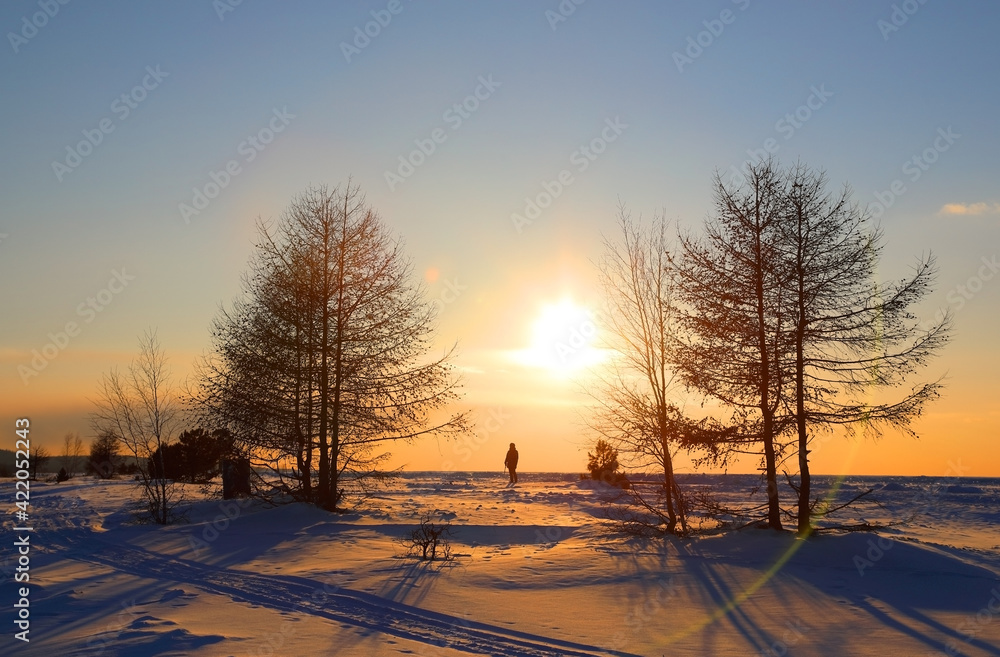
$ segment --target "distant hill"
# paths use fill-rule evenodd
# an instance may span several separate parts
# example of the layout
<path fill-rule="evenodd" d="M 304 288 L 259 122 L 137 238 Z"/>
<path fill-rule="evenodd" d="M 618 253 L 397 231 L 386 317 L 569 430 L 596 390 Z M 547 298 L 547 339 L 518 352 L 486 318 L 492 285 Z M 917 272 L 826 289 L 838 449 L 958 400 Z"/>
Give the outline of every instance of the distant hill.
<path fill-rule="evenodd" d="M 5 449 L 0 449 L 0 477 L 9 477 L 14 476 L 15 471 L 16 451 Z M 59 456 L 53 456 L 40 468 L 39 473 L 56 473 L 63 464 L 63 457 Z M 86 458 L 80 458 L 81 469 Z"/>
<path fill-rule="evenodd" d="M 0 477 L 12 477 L 15 473 L 15 467 L 16 455 L 15 451 L 6 449 L 0 449 Z M 39 468 L 39 477 L 43 474 L 55 474 L 65 463 L 65 457 L 53 455 Z M 77 463 L 76 474 L 83 474 L 88 458 L 85 453 L 78 459 Z M 135 457 L 120 455 L 119 457 L 122 462 L 127 464 L 136 462 Z"/>

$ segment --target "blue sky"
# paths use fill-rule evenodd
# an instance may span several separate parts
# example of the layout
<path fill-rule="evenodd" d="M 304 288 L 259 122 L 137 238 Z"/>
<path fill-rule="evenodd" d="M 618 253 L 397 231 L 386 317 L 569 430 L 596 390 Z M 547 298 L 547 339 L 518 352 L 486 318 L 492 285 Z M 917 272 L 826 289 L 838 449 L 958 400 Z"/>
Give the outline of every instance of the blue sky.
<path fill-rule="evenodd" d="M 773 138 L 777 157 L 826 169 L 834 186 L 849 181 L 862 205 L 871 203 L 898 181 L 905 189 L 879 219 L 887 237 L 883 276 L 903 277 L 916 256 L 933 248 L 941 267 L 938 289 L 921 310 L 929 317 L 981 270 L 981 259 L 996 256 L 1000 224 L 997 114 L 1000 7 L 988 2 L 668 2 L 367 2 L 349 3 L 245 1 L 219 16 L 221 1 L 68 3 L 44 21 L 36 16 L 49 4 L 16 0 L 0 6 L 0 64 L 5 100 L 0 106 L 0 269 L 3 309 L 0 421 L 31 413 L 40 434 L 55 443 L 70 428 L 86 433 L 87 396 L 102 371 L 126 360 L 140 331 L 156 326 L 180 376 L 208 343 L 208 327 L 218 305 L 233 299 L 252 246 L 256 218 L 273 219 L 308 184 L 343 184 L 350 176 L 405 243 L 418 273 L 434 267 L 441 277 L 427 283 L 430 298 L 448 295 L 447 281 L 460 291 L 440 315 L 441 346 L 459 341 L 470 404 L 481 410 L 504 404 L 513 417 L 495 437 L 494 452 L 516 436 L 564 470 L 583 467 L 576 391 L 562 383 L 506 367 L 498 353 L 523 348 L 538 309 L 565 296 L 596 307 L 591 261 L 599 256 L 601 231 L 610 232 L 619 199 L 647 217 L 656 212 L 695 228 L 711 209 L 711 174 L 740 163 Z M 950 395 L 928 419 L 917 469 L 938 475 L 949 456 L 973 455 L 1000 428 L 993 372 L 1000 363 L 994 335 L 1000 283 L 983 279 L 956 314 L 956 340 L 928 372 L 951 376 Z M 531 225 L 518 232 L 510 219 L 565 169 L 574 179 Z M 202 212 L 185 223 L 179 208 L 233 160 L 240 170 Z M 385 175 L 437 130 L 446 137 L 411 175 L 391 189 Z M 81 329 L 34 377 L 17 372 L 71 320 Z M 52 167 L 102 122 L 112 128 L 60 182 Z M 625 127 L 582 172 L 570 157 L 601 134 L 609 120 Z M 888 440 L 863 457 L 878 472 L 891 470 L 908 442 Z M 123 270 L 134 278 L 93 315 L 77 310 Z M 494 84 L 459 126 L 446 112 L 476 91 L 484 78 Z M 348 61 L 343 47 L 378 16 L 392 18 Z M 273 139 L 248 160 L 247 139 L 272 125 L 275 112 L 285 117 Z M 434 468 L 453 449 L 434 445 L 431 463 L 420 450 L 401 451 L 406 462 Z M 907 160 L 932 155 L 915 181 Z M 124 117 L 121 94 L 144 96 Z M 466 467 L 492 465 L 477 454 Z M 675 53 L 694 55 L 679 70 Z M 1000 459 L 986 468 L 1000 475 Z"/>

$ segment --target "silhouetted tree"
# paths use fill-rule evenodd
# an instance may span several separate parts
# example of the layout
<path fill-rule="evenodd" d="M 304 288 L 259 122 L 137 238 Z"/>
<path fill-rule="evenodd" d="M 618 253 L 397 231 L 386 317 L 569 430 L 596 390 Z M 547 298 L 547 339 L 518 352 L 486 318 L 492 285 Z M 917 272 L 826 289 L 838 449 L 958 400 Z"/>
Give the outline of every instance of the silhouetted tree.
<path fill-rule="evenodd" d="M 791 317 L 779 248 L 780 225 L 786 202 L 781 178 L 770 160 L 746 166 L 746 178 L 740 185 L 726 185 L 717 172 L 714 179 L 715 214 L 705 222 L 703 238 L 681 235 L 679 254 L 672 259 L 672 270 L 679 279 L 677 289 L 685 310 L 679 321 L 684 344 L 676 352 L 674 366 L 685 384 L 727 404 L 733 411 L 730 425 L 738 427 L 744 443 L 760 444 L 767 495 L 767 525 L 781 530 L 781 511 L 777 477 L 781 433 L 788 428 L 782 412 L 790 371 L 786 366 L 790 350 L 788 326 Z"/>
<path fill-rule="evenodd" d="M 881 284 L 876 277 L 884 241 L 882 231 L 868 226 L 867 214 L 852 202 L 850 189 L 846 186 L 837 194 L 828 193 L 826 176 L 799 163 L 781 174 L 786 205 L 779 227 L 777 255 L 783 266 L 784 297 L 790 304 L 789 325 L 793 350 L 790 366 L 794 388 L 790 394 L 796 433 L 799 473 L 797 523 L 800 534 L 811 532 L 811 480 L 808 460 L 810 431 L 840 425 L 877 436 L 885 425 L 911 432 L 910 423 L 930 400 L 939 397 L 940 381 L 917 385 L 900 398 L 887 402 L 873 402 L 873 391 L 897 387 L 947 341 L 950 316 L 923 330 L 909 309 L 930 291 L 934 274 L 933 260 L 929 257 L 919 261 L 911 278 Z"/>
<path fill-rule="evenodd" d="M 75 432 L 69 432 L 64 437 L 64 444 L 63 455 L 64 465 L 67 470 L 67 474 L 71 477 L 78 471 L 80 460 L 83 455 L 83 441 L 79 434 Z"/>
<path fill-rule="evenodd" d="M 157 447 L 148 460 L 147 467 L 153 478 L 158 479 L 167 479 L 179 482 L 184 478 L 185 467 L 183 449 L 181 445 L 177 442 Z"/>
<path fill-rule="evenodd" d="M 101 432 L 92 443 L 86 470 L 96 475 L 101 479 L 111 479 L 116 472 L 119 459 L 120 440 L 113 432 Z"/>
<path fill-rule="evenodd" d="M 185 467 L 185 478 L 192 483 L 206 483 L 219 475 L 221 470 L 221 460 L 233 454 L 233 444 L 232 437 L 226 429 L 217 429 L 210 432 L 202 428 L 182 432 L 179 438 L 179 443 L 183 448 L 183 456 Z"/>
<path fill-rule="evenodd" d="M 159 524 L 165 524 L 170 521 L 173 508 L 178 501 L 178 491 L 170 480 L 157 474 L 163 472 L 163 462 L 152 468 L 149 463 L 154 454 L 162 456 L 164 447 L 172 442 L 178 412 L 166 358 L 154 333 L 147 333 L 139 340 L 139 354 L 131 363 L 126 374 L 114 368 L 101 379 L 95 411 L 91 415 L 92 425 L 98 434 L 113 436 L 121 443 L 135 460 L 136 470 L 150 519 Z"/>
<path fill-rule="evenodd" d="M 207 483 L 220 474 L 221 461 L 231 450 L 231 440 L 227 431 L 221 430 L 210 432 L 200 428 L 182 432 L 176 442 L 157 449 L 149 460 L 149 467 L 155 476 L 190 483 Z"/>
<path fill-rule="evenodd" d="M 706 222 L 704 238 L 681 236 L 681 251 L 670 260 L 681 280 L 683 343 L 677 351 L 676 368 L 685 383 L 716 398 L 732 408 L 730 450 L 760 444 L 768 496 L 766 521 L 772 529 L 782 527 L 776 474 L 785 448 L 791 447 L 798 458 L 799 482 L 787 477 L 797 496 L 796 526 L 802 535 L 810 532 L 812 508 L 809 444 L 814 432 L 838 426 L 878 436 L 886 426 L 912 433 L 909 425 L 940 392 L 940 381 L 920 384 L 892 401 L 874 401 L 873 392 L 898 387 L 948 340 L 949 316 L 927 329 L 920 329 L 910 309 L 929 292 L 935 272 L 932 258 L 920 260 L 912 277 L 887 284 L 875 280 L 884 236 L 869 226 L 867 216 L 852 200 L 848 186 L 838 194 L 828 193 L 826 177 L 801 163 L 782 171 L 772 158 L 747 166 L 745 180 L 727 185 L 715 176 L 716 215 Z"/>
<path fill-rule="evenodd" d="M 667 227 L 664 219 L 658 217 L 649 228 L 632 221 L 625 208 L 619 208 L 617 240 L 605 239 L 603 256 L 598 265 L 606 306 L 603 325 L 604 344 L 617 355 L 603 371 L 596 373 L 598 382 L 590 392 L 595 402 L 595 411 L 590 422 L 592 429 L 619 451 L 629 467 L 644 469 L 654 467 L 663 472 L 662 497 L 667 532 L 674 532 L 679 521 L 682 531 L 687 531 L 684 499 L 674 473 L 674 459 L 678 449 L 696 447 L 704 424 L 687 418 L 676 402 L 680 391 L 672 363 L 677 337 L 676 274 L 669 265 Z"/>
<path fill-rule="evenodd" d="M 31 469 L 30 474 L 32 480 L 36 480 L 39 469 L 47 463 L 52 458 L 48 451 L 44 446 L 37 446 L 32 449 L 30 464 Z"/>
<path fill-rule="evenodd" d="M 598 439 L 594 446 L 594 452 L 588 452 L 588 463 L 587 467 L 592 480 L 605 482 L 615 486 L 627 486 L 625 476 L 619 471 L 618 452 L 610 443 L 602 439 Z"/>
<path fill-rule="evenodd" d="M 354 186 L 342 189 L 310 189 L 294 201 L 274 229 L 262 225 L 250 273 L 244 278 L 244 296 L 217 317 L 213 331 L 213 351 L 203 364 L 199 386 L 192 396 L 208 424 L 229 429 L 239 450 L 252 458 L 255 468 L 283 481 L 295 496 L 331 510 L 340 509 L 345 493 L 361 492 L 384 475 L 381 468 L 389 454 L 378 449 L 382 443 L 466 430 L 465 413 L 449 414 L 446 407 L 458 397 L 450 365 L 451 352 L 428 359 L 435 310 L 412 280 L 411 267 L 398 244 Z"/>
<path fill-rule="evenodd" d="M 435 523 L 429 514 L 425 514 L 421 519 L 419 525 L 408 534 L 398 540 L 407 553 L 414 556 L 419 555 L 420 559 L 433 561 L 439 559 L 447 561 L 451 559 L 451 546 L 450 542 L 451 526 L 449 522 Z"/>
<path fill-rule="evenodd" d="M 595 444 L 593 452 L 588 452 L 588 463 L 587 467 L 591 475 L 591 478 L 597 480 L 602 479 L 608 474 L 616 473 L 619 467 L 617 450 L 609 443 L 603 439 L 599 439 Z"/>

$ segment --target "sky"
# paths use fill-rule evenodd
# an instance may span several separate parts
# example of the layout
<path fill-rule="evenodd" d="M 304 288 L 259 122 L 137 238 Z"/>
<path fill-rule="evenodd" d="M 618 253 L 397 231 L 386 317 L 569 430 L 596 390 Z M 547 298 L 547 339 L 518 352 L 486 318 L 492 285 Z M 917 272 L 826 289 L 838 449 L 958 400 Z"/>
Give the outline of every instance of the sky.
<path fill-rule="evenodd" d="M 166 3 L 13 1 L 0 5 L 0 73 L 5 97 L 0 107 L 0 422 L 13 449 L 15 418 L 30 417 L 33 438 L 57 454 L 67 431 L 92 437 L 87 418 L 101 373 L 127 364 L 143 331 L 155 328 L 179 382 L 209 347 L 211 319 L 238 295 L 259 220 L 276 220 L 294 197 L 313 185 L 357 184 L 404 246 L 439 313 L 436 351 L 456 345 L 466 407 L 478 418 L 477 432 L 462 442 L 432 439 L 393 448 L 393 464 L 411 469 L 501 470 L 508 442 L 517 442 L 523 471 L 584 471 L 589 445 L 587 375 L 552 363 L 552 336 L 577 326 L 593 329 L 587 318 L 601 307 L 595 266 L 621 203 L 646 220 L 658 215 L 695 231 L 712 211 L 711 176 L 766 152 L 827 171 L 832 187 L 847 183 L 886 233 L 879 277 L 902 279 L 921 255 L 932 251 L 940 265 L 936 288 L 916 312 L 929 322 L 944 308 L 955 314 L 954 339 L 914 382 L 946 376 L 946 394 L 915 424 L 919 440 L 889 432 L 877 442 L 833 437 L 815 446 L 814 473 L 1000 476 L 997 319 L 1000 228 L 998 84 L 1000 6 L 990 2 L 882 1 L 819 3 L 719 0 L 712 2 L 425 2 L 402 0 L 346 3 L 203 0 Z M 730 471 L 753 472 L 756 461 L 737 462 Z"/>

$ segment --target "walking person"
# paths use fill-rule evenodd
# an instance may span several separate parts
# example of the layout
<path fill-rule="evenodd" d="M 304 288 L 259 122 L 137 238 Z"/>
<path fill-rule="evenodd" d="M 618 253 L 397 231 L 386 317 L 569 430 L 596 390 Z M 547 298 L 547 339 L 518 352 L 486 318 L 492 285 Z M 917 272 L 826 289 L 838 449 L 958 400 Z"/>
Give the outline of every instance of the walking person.
<path fill-rule="evenodd" d="M 512 442 L 505 458 L 505 465 L 509 471 L 510 483 L 511 485 L 516 484 L 518 480 L 516 470 L 518 459 L 518 453 L 513 442 Z"/>

